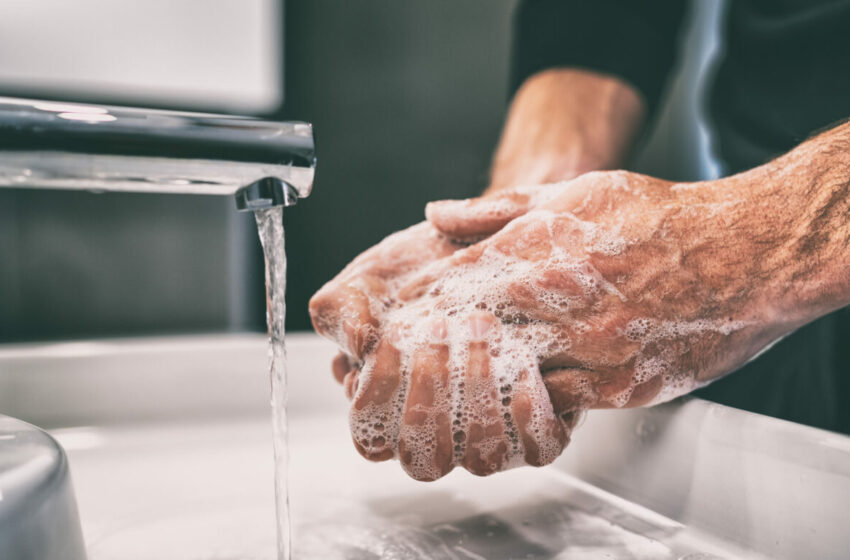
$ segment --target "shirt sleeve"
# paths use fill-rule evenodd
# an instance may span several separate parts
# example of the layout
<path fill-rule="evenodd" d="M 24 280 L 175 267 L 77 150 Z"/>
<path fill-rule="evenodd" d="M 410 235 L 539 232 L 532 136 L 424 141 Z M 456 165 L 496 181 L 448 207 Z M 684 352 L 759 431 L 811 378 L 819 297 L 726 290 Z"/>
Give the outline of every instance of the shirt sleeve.
<path fill-rule="evenodd" d="M 684 0 L 522 0 L 515 13 L 511 92 L 515 92 L 528 77 L 545 69 L 559 67 L 581 68 L 615 76 L 632 85 L 643 95 L 651 115 L 656 109 L 667 77 L 676 59 L 677 44 L 686 4 Z"/>

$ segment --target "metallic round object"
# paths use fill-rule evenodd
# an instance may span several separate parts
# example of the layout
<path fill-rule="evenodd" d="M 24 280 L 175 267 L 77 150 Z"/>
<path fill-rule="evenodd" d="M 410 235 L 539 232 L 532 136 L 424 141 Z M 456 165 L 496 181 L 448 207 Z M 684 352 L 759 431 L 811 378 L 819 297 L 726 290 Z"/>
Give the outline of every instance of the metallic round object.
<path fill-rule="evenodd" d="M 0 415 L 0 558 L 20 560 L 84 560 L 86 556 L 78 512 L 65 453 L 58 443 L 44 431 L 22 421 Z"/>

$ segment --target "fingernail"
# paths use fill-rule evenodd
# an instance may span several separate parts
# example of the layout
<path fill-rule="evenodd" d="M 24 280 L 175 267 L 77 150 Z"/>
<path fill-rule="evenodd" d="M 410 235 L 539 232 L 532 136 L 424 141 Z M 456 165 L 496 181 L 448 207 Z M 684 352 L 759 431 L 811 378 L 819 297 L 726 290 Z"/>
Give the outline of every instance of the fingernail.
<path fill-rule="evenodd" d="M 447 325 L 444 319 L 440 319 L 433 322 L 431 328 L 431 333 L 433 337 L 439 340 L 444 340 L 447 336 Z"/>
<path fill-rule="evenodd" d="M 490 329 L 492 325 L 492 321 L 488 317 L 476 316 L 472 316 L 469 321 L 470 332 L 472 337 L 475 339 L 482 339 Z"/>
<path fill-rule="evenodd" d="M 460 200 L 448 199 L 446 200 L 434 201 L 427 204 L 425 209 L 426 217 L 431 218 L 435 213 L 449 213 L 463 211 L 473 205 L 477 199 L 464 199 Z"/>

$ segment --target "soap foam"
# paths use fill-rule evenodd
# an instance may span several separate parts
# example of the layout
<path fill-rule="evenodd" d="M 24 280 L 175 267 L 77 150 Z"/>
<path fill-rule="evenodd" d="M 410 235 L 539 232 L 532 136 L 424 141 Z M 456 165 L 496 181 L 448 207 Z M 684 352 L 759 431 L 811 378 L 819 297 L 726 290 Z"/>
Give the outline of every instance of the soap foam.
<path fill-rule="evenodd" d="M 390 448 L 398 458 L 398 441 L 405 441 L 403 463 L 409 473 L 419 479 L 433 479 L 443 475 L 434 461 L 437 443 L 434 439 L 441 414 L 451 422 L 452 464 L 460 464 L 471 454 L 482 458 L 485 472 L 526 464 L 527 446 L 532 445 L 537 464 L 551 463 L 560 453 L 564 444 L 563 428 L 553 429 L 558 424 L 537 365 L 538 348 L 552 344 L 552 331 L 542 325 L 528 323 L 506 295 L 514 278 L 533 278 L 535 263 L 509 256 L 489 246 L 474 265 L 462 265 L 446 270 L 435 271 L 439 262 L 417 274 L 437 276 L 429 292 L 439 294 L 398 306 L 374 309 L 383 324 L 402 334 L 395 343 L 403 359 L 400 368 L 401 380 L 410 380 L 413 356 L 437 343 L 448 346 L 448 385 L 436 387 L 433 406 L 405 406 L 409 396 L 409 382 L 399 384 L 391 401 L 382 405 L 371 404 L 361 408 L 353 407 L 350 418 L 353 436 L 360 446 L 372 454 Z M 489 362 L 489 374 L 472 379 L 467 375 L 471 343 L 469 317 L 477 313 L 501 317 L 478 343 L 485 346 Z M 525 441 L 513 414 L 517 396 L 528 399 L 530 408 L 524 427 Z M 527 288 L 539 296 L 552 298 L 551 305 L 561 314 L 573 305 L 571 297 L 556 298 L 530 283 Z M 374 356 L 369 356 L 364 364 L 355 402 L 363 395 L 374 372 Z M 445 324 L 445 338 L 436 341 L 429 318 L 436 308 Z M 590 271 L 583 269 L 585 290 L 596 291 L 600 288 Z M 405 422 L 403 416 L 412 409 L 426 419 L 420 424 Z M 411 278 L 402 275 L 390 289 L 390 294 Z M 402 420 L 396 427 L 388 424 L 394 418 Z M 386 420 L 376 429 L 375 417 Z M 477 432 L 477 438 L 470 442 L 470 435 Z"/>
<path fill-rule="evenodd" d="M 576 348 L 599 327 L 577 317 L 587 317 L 588 308 L 611 296 L 627 303 L 626 296 L 592 265 L 592 255 L 612 256 L 624 252 L 630 244 L 617 228 L 603 227 L 568 214 L 534 210 L 510 222 L 502 232 L 518 240 L 505 253 L 495 241 L 460 249 L 449 258 L 437 259 L 422 268 L 400 266 L 401 273 L 387 277 L 386 294 L 396 294 L 409 285 L 424 285 L 423 292 L 402 303 L 391 298 L 369 304 L 384 333 L 390 330 L 399 334 L 393 342 L 402 358 L 399 368 L 400 382 L 388 402 L 352 408 L 350 419 L 353 437 L 368 454 L 389 453 L 401 459 L 406 470 L 417 479 L 433 480 L 445 474 L 437 461 L 439 442 L 435 435 L 448 424 L 451 435 L 450 465 L 465 465 L 474 456 L 483 460 L 475 469 L 485 472 L 523 465 L 533 456 L 535 464 L 545 464 L 557 458 L 582 410 L 568 411 L 563 418 L 556 417 L 538 365 L 540 360 Z M 710 333 L 727 336 L 746 326 L 738 321 L 703 319 L 688 321 L 664 321 L 639 317 L 627 323 L 621 334 L 638 349 L 627 360 L 633 364 L 633 376 L 625 389 L 605 401 L 619 407 L 628 405 L 636 386 L 661 376 L 662 387 L 652 404 L 686 393 L 696 387 L 695 372 L 674 369 L 690 338 Z M 432 405 L 409 405 L 414 357 L 435 347 L 447 347 L 447 383 L 439 382 L 434 371 L 434 397 Z M 474 344 L 484 344 L 489 362 L 489 374 L 472 378 L 469 373 Z M 575 388 L 585 406 L 597 402 L 591 370 L 584 377 L 576 373 Z M 375 376 L 374 353 L 365 359 L 354 401 L 359 403 Z M 470 317 L 483 314 L 494 318 L 494 325 L 480 340 L 471 335 Z M 564 290 L 541 284 L 543 278 L 566 276 L 574 286 Z M 526 250 L 547 252 L 545 258 L 520 258 Z M 420 224 L 395 236 L 421 235 Z M 528 410 L 522 409 L 522 426 L 517 417 L 518 403 L 531 403 Z M 412 256 L 386 253 L 385 257 L 407 262 Z M 569 241 L 579 239 L 583 250 L 570 250 Z M 421 422 L 405 421 L 405 413 L 414 412 Z M 443 321 L 435 335 L 434 320 Z M 493 212 L 508 211 L 494 204 Z M 400 457 L 399 444 L 403 441 L 404 455 Z M 536 236 L 533 245 L 525 234 Z"/>

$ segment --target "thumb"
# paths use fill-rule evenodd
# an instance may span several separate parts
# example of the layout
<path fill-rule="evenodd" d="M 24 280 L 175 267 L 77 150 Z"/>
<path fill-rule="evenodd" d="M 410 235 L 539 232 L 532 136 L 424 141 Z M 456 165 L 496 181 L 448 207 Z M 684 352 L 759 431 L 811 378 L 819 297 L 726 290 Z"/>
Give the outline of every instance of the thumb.
<path fill-rule="evenodd" d="M 500 192 L 495 195 L 463 200 L 446 200 L 431 202 L 425 208 L 426 219 L 439 231 L 450 238 L 465 241 L 476 240 L 496 233 L 511 221 L 529 211 L 533 204 L 535 190 L 525 189 Z"/>

